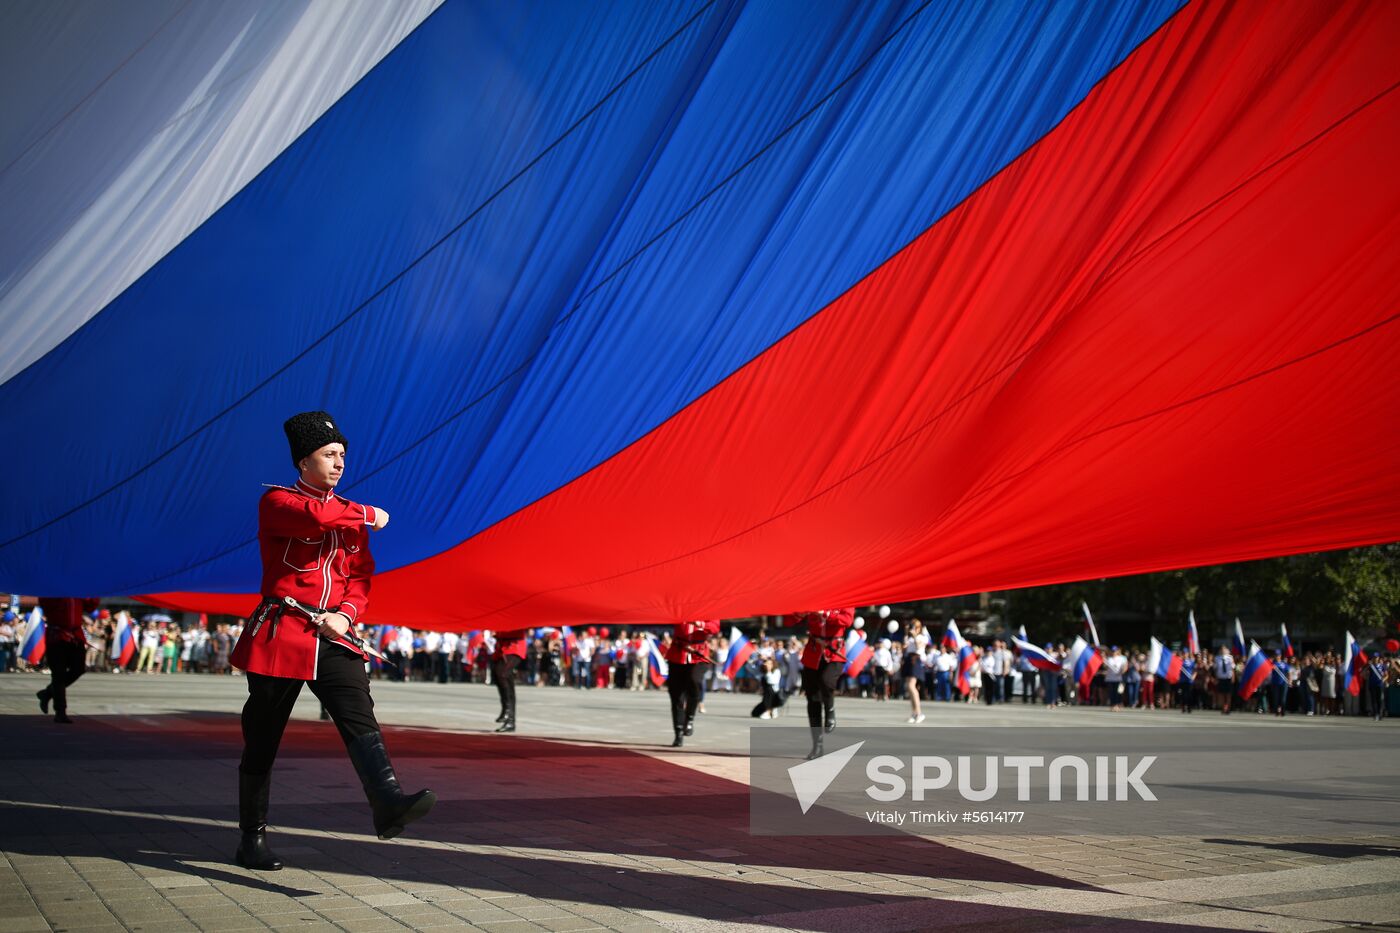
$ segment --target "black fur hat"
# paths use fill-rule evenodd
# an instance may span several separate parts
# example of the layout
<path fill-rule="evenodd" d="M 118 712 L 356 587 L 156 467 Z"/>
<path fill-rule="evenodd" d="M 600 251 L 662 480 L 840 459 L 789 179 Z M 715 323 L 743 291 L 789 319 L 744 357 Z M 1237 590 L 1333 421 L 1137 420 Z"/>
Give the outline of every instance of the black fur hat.
<path fill-rule="evenodd" d="M 300 461 L 322 447 L 332 443 L 338 443 L 348 448 L 348 442 L 335 424 L 331 415 L 323 411 L 314 411 L 296 414 L 284 423 L 284 430 L 289 442 L 292 461 L 294 465 L 299 465 Z"/>

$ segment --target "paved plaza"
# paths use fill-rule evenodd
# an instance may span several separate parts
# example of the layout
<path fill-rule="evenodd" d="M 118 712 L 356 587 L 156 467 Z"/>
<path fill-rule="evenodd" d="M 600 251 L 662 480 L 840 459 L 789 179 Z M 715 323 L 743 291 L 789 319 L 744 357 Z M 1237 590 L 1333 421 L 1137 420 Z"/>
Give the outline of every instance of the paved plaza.
<path fill-rule="evenodd" d="M 490 686 L 374 683 L 377 711 L 405 788 L 432 787 L 441 798 L 434 812 L 397 841 L 377 841 L 357 779 L 330 724 L 317 721 L 316 700 L 304 691 L 274 772 L 270 841 L 288 868 L 261 875 L 232 865 L 243 680 L 205 675 L 86 675 L 69 693 L 74 725 L 61 726 L 40 715 L 33 694 L 47 679 L 18 673 L 0 678 L 0 932 L 301 929 L 668 930 L 1160 930 L 1400 930 L 1400 839 L 1376 835 L 1361 807 L 1346 838 L 990 837 L 983 838 L 779 837 L 749 835 L 747 754 L 752 696 L 710 696 L 693 740 L 673 751 L 665 694 L 520 687 L 520 732 L 495 736 L 496 694 Z M 1009 725 L 1154 725 L 1176 714 L 1022 707 L 1019 703 L 995 708 L 928 704 L 930 723 Z M 1400 741 L 1400 723 L 1204 715 L 1194 716 L 1203 741 L 1227 746 L 1238 730 L 1275 729 L 1283 741 L 1305 746 L 1314 730 L 1368 729 L 1379 744 Z M 902 724 L 907 706 L 843 699 L 837 704 L 843 726 Z"/>

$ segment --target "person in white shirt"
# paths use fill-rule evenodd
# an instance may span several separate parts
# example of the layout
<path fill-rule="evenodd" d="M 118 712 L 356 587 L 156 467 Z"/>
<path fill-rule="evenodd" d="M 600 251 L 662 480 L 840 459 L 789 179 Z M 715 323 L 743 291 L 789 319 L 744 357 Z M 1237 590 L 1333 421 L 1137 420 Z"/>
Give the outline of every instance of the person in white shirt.
<path fill-rule="evenodd" d="M 984 696 L 985 702 L 989 705 L 995 704 L 1000 682 L 999 656 L 994 647 L 990 647 L 983 652 L 977 665 L 980 670 L 980 678 L 985 691 Z"/>
<path fill-rule="evenodd" d="M 455 666 L 451 662 L 456 653 L 460 637 L 454 633 L 448 632 L 442 634 L 438 649 L 439 657 L 439 663 L 438 683 L 447 683 Z"/>
<path fill-rule="evenodd" d="M 891 641 L 887 638 L 881 638 L 876 648 L 871 662 L 872 690 L 877 701 L 884 701 L 888 699 L 889 691 L 889 678 L 894 669 L 893 653 L 891 649 Z"/>
<path fill-rule="evenodd" d="M 1217 688 L 1222 706 L 1222 715 L 1229 715 L 1234 690 L 1235 659 L 1226 646 L 1221 646 L 1218 654 L 1214 660 L 1214 673 Z"/>
<path fill-rule="evenodd" d="M 935 699 L 946 702 L 952 700 L 953 681 L 954 673 L 957 667 L 957 657 L 948 647 L 942 646 L 934 659 L 935 675 Z"/>
<path fill-rule="evenodd" d="M 1109 655 L 1104 661 L 1103 665 L 1105 682 L 1111 706 L 1110 711 L 1118 711 L 1122 709 L 1123 695 L 1123 680 L 1128 661 L 1121 651 L 1118 646 L 1112 646 Z"/>

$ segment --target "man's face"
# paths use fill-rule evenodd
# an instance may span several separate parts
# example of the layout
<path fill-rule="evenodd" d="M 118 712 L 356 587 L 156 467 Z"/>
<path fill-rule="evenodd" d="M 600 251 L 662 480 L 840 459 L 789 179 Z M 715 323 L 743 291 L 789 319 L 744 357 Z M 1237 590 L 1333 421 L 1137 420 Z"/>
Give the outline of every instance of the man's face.
<path fill-rule="evenodd" d="M 302 480 L 309 484 L 324 489 L 333 489 L 340 479 L 344 469 L 345 449 L 341 443 L 331 443 L 320 448 L 300 462 Z"/>

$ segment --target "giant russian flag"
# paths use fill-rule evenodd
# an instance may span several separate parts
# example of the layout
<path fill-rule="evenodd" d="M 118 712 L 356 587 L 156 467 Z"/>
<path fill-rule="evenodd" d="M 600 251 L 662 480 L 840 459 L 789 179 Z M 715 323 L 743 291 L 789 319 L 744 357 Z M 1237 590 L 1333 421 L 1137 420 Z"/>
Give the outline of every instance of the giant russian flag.
<path fill-rule="evenodd" d="M 1083 637 L 1076 637 L 1069 654 L 1069 665 L 1074 680 L 1078 685 L 1081 693 L 1087 692 L 1094 676 L 1102 665 L 1102 660 L 1097 646 L 1088 644 Z"/>
<path fill-rule="evenodd" d="M 744 634 L 736 627 L 731 626 L 730 641 L 723 674 L 732 681 L 752 655 L 755 649 Z"/>
<path fill-rule="evenodd" d="M 874 649 L 869 643 L 864 631 L 853 629 L 848 632 L 846 640 L 845 652 L 847 658 L 844 670 L 845 675 L 852 678 L 858 677 L 868 664 L 874 653 Z"/>
<path fill-rule="evenodd" d="M 127 610 L 122 610 L 115 615 L 115 626 L 110 653 L 111 660 L 115 662 L 118 668 L 125 668 L 136 654 L 136 641 L 132 626 L 132 620 Z"/>
<path fill-rule="evenodd" d="M 1150 649 L 1148 661 L 1148 672 L 1170 684 L 1178 683 L 1183 671 L 1182 660 L 1176 653 L 1152 636 L 1150 640 Z"/>
<path fill-rule="evenodd" d="M 1344 690 L 1355 697 L 1360 694 L 1362 679 L 1362 672 L 1367 664 L 1367 656 L 1359 647 L 1351 633 L 1347 631 L 1345 635 L 1344 657 L 1343 662 Z"/>
<path fill-rule="evenodd" d="M 36 606 L 29 615 L 24 633 L 21 639 L 20 657 L 31 665 L 38 665 L 42 660 L 46 651 L 46 626 L 42 610 Z"/>
<path fill-rule="evenodd" d="M 1256 643 L 1251 641 L 1249 647 L 1249 654 L 1238 679 L 1237 694 L 1246 699 L 1250 698 L 1262 685 L 1268 681 L 1273 671 L 1273 664 Z"/>
<path fill-rule="evenodd" d="M 1048 652 L 1022 637 L 1013 637 L 1013 642 L 1022 656 L 1028 660 L 1037 670 L 1057 672 L 1061 669 L 1061 663 L 1051 656 Z"/>
<path fill-rule="evenodd" d="M 1400 3 L 1081 0 L 1066 2 L 667 3 L 452 0 L 181 5 L 170 29 L 168 3 L 68 2 L 0 4 L 6 53 L 0 191 L 0 243 L 0 436 L 52 451 L 80 436 L 101 458 L 10 458 L 0 469 L 0 580 L 23 592 L 133 594 L 176 608 L 247 615 L 261 577 L 255 501 L 265 483 L 291 483 L 282 420 L 310 408 L 330 410 L 355 449 L 339 493 L 393 512 L 393 524 L 370 538 L 378 570 L 365 621 L 458 631 L 601 620 L 654 623 L 927 598 L 1391 541 L 1400 529 L 1400 372 L 1399 176 L 1393 143 L 1400 130 Z M 95 392 L 71 368 L 97 359 L 161 361 Z M 453 465 L 446 482 L 423 482 L 425 463 Z M 201 491 L 171 503 L 193 474 Z"/>

